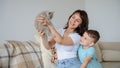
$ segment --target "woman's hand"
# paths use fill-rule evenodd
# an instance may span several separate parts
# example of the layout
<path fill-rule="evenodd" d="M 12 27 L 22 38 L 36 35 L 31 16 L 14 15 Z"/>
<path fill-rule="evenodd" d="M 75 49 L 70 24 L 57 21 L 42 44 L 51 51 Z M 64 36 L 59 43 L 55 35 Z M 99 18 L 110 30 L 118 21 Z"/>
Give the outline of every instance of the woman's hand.
<path fill-rule="evenodd" d="M 42 40 L 42 44 L 44 45 L 46 49 L 50 49 L 49 43 L 48 42 L 46 38 L 45 39 L 45 35 L 44 31 L 41 31 L 40 29 L 39 34 L 40 35 Z"/>
<path fill-rule="evenodd" d="M 39 22 L 43 23 L 41 24 L 45 26 L 46 26 L 50 25 L 46 18 L 44 18 L 46 17 L 42 15 L 35 18 L 37 19 L 34 21 Z"/>
<path fill-rule="evenodd" d="M 39 32 L 38 30 L 39 35 L 43 38 L 45 37 L 45 35 L 44 31 L 40 30 Z"/>

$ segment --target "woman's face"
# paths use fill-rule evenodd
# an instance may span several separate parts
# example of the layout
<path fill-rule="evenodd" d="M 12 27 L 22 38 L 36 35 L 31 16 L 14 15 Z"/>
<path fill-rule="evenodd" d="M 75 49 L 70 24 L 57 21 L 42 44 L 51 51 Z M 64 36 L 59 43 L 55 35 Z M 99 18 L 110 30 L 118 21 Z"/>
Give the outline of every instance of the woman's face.
<path fill-rule="evenodd" d="M 69 20 L 69 25 L 68 23 L 69 27 L 69 28 L 76 29 L 82 22 L 82 20 L 79 14 L 80 13 L 77 13 L 73 14 Z"/>

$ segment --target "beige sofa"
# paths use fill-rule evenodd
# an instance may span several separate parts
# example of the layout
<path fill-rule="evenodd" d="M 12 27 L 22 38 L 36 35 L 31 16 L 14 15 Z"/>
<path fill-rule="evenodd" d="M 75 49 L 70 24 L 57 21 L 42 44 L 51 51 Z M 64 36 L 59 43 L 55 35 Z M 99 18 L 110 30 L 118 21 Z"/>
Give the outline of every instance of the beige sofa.
<path fill-rule="evenodd" d="M 36 42 L 32 41 L 18 41 L 10 40 L 6 42 L 5 43 L 0 45 L 0 68 L 45 68 L 46 65 L 46 64 L 44 65 L 42 61 L 43 59 L 43 57 L 44 56 L 47 57 L 49 56 L 45 56 L 45 53 L 43 53 L 43 56 L 42 56 L 41 50 L 39 49 L 41 49 L 40 45 L 36 44 Z M 120 68 L 120 42 L 98 42 L 95 46 L 97 57 L 99 61 L 100 61 L 103 67 L 104 68 Z M 48 68 L 55 68 L 53 67 L 48 66 L 48 67 L 46 67 L 47 68 L 50 67 Z M 49 59 L 48 57 L 48 61 L 47 59 L 44 60 L 47 60 L 45 63 L 48 62 Z"/>
<path fill-rule="evenodd" d="M 99 42 L 95 45 L 96 53 L 98 59 L 101 63 L 103 67 L 104 68 L 120 68 L 120 42 Z"/>
<path fill-rule="evenodd" d="M 41 51 L 40 46 L 36 43 L 32 41 L 19 41 L 13 40 L 10 40 L 6 41 L 4 43 L 0 44 L 0 68 L 44 68 L 43 65 L 42 58 L 41 53 L 42 55 Z"/>

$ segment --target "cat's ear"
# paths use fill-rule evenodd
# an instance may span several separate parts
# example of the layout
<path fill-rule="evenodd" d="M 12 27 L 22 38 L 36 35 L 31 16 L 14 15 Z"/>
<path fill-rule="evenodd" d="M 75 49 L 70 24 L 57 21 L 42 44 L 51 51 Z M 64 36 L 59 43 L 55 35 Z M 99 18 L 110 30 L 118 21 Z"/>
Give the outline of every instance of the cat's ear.
<path fill-rule="evenodd" d="M 52 19 L 54 12 L 52 11 L 50 12 L 49 13 L 50 19 Z"/>

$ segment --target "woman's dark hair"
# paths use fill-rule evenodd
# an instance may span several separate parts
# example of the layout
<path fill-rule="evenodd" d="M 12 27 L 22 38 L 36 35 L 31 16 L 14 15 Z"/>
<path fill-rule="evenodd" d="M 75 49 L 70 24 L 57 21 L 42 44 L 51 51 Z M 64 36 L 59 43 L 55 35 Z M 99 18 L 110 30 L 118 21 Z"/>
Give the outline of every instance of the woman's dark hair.
<path fill-rule="evenodd" d="M 89 22 L 87 13 L 85 12 L 87 11 L 81 10 L 77 10 L 73 12 L 70 16 L 66 25 L 64 29 L 67 29 L 68 28 L 68 24 L 69 20 L 72 16 L 73 15 L 76 13 L 79 13 L 80 18 L 81 16 L 82 22 L 75 30 L 81 37 L 85 31 L 88 30 L 88 26 Z"/>

